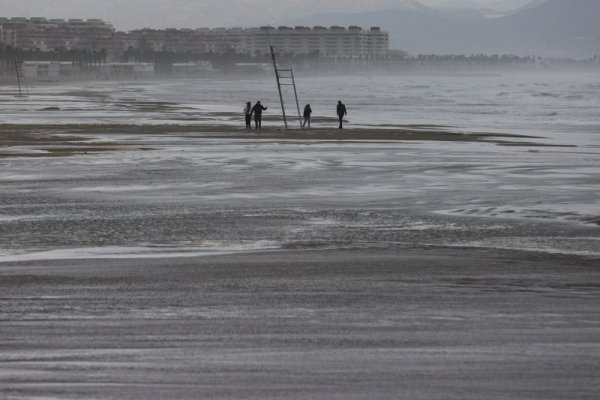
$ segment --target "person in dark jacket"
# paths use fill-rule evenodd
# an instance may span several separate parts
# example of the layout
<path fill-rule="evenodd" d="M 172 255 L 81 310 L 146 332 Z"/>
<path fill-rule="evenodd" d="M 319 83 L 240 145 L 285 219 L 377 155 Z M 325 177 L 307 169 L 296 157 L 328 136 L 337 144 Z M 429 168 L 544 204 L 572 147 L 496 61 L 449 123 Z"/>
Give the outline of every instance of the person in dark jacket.
<path fill-rule="evenodd" d="M 346 106 L 342 103 L 341 99 L 340 101 L 338 101 L 337 109 L 337 113 L 339 120 L 339 129 L 341 129 L 343 128 L 342 123 L 343 125 L 343 118 L 346 114 L 347 116 L 347 111 Z"/>
<path fill-rule="evenodd" d="M 244 108 L 244 109 L 246 128 L 249 129 L 251 128 L 252 105 L 251 103 L 252 102 L 247 102 Z"/>
<path fill-rule="evenodd" d="M 261 129 L 261 125 L 262 113 L 263 110 L 267 110 L 267 107 L 263 107 L 260 101 L 257 101 L 257 102 L 252 109 L 251 112 L 254 116 L 255 125 L 255 129 Z"/>
<path fill-rule="evenodd" d="M 303 113 L 304 120 L 302 126 L 303 129 L 307 123 L 308 125 L 308 129 L 310 129 L 311 116 L 312 110 L 309 103 L 305 105 Z"/>

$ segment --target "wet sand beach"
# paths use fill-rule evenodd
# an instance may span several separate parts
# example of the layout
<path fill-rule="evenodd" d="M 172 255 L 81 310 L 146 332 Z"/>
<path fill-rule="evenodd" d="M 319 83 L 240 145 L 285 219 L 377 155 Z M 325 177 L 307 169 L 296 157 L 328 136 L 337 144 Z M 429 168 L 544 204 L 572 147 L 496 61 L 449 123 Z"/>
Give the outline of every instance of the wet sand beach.
<path fill-rule="evenodd" d="M 332 399 L 594 399 L 597 394 L 598 338 L 598 259 L 544 255 L 506 251 L 407 247 L 403 249 L 284 251 L 199 258 L 46 261 L 0 264 L 3 309 L 0 330 L 0 392 L 3 398 L 152 399 Z"/>
<path fill-rule="evenodd" d="M 77 140 L 77 135 L 94 134 L 103 134 L 174 135 L 178 134 L 210 138 L 245 139 L 249 138 L 272 139 L 328 140 L 400 140 L 455 141 L 474 141 L 489 140 L 493 142 L 503 140 L 511 145 L 510 139 L 534 139 L 539 137 L 513 134 L 460 132 L 453 131 L 451 127 L 427 125 L 400 125 L 395 128 L 386 127 L 369 129 L 363 128 L 347 128 L 343 129 L 327 128 L 298 129 L 294 127 L 287 130 L 280 127 L 265 127 L 261 130 L 237 128 L 228 125 L 160 124 L 145 125 L 133 124 L 0 124 L 0 144 L 5 146 L 17 143 L 28 143 L 35 144 L 43 139 L 57 141 L 61 138 L 54 135 L 62 135 L 75 134 L 70 140 Z"/>
<path fill-rule="evenodd" d="M 0 124 L 0 202 L 0 397 L 8 399 L 483 399 L 594 399 L 598 391 L 597 367 L 600 363 L 600 240 L 596 202 L 598 155 L 587 148 L 554 143 L 542 137 L 484 133 L 460 133 L 447 127 L 405 126 L 392 129 L 317 129 L 305 132 L 267 128 L 259 133 L 220 125 L 208 126 L 92 124 Z"/>

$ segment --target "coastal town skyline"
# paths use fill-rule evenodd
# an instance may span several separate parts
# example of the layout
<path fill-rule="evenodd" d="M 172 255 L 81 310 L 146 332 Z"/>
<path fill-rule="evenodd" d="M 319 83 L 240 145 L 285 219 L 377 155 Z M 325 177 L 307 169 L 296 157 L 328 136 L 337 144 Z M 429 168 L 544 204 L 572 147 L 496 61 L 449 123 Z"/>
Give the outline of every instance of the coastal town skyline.
<path fill-rule="evenodd" d="M 595 19 L 600 12 L 600 2 L 593 0 L 514 0 L 517 2 L 481 2 L 477 0 L 458 0 L 454 2 L 440 0 L 418 1 L 413 0 L 397 1 L 377 0 L 365 3 L 349 0 L 341 7 L 334 7 L 338 2 L 330 1 L 317 4 L 311 0 L 287 3 L 267 1 L 262 2 L 231 0 L 231 11 L 223 11 L 221 5 L 210 1 L 194 2 L 187 0 L 174 0 L 167 4 L 151 0 L 137 3 L 133 0 L 118 4 L 109 0 L 100 6 L 92 4 L 88 7 L 82 7 L 88 0 L 82 0 L 73 7 L 66 7 L 71 3 L 66 0 L 45 8 L 46 0 L 40 0 L 33 9 L 17 3 L 11 9 L 4 0 L 0 6 L 0 20 L 25 19 L 100 20 L 107 21 L 116 33 L 145 29 L 244 29 L 263 26 L 311 27 L 359 26 L 366 29 L 378 27 L 389 32 L 389 48 L 405 51 L 412 54 L 510 54 L 522 57 L 533 55 L 556 58 L 589 58 L 600 54 L 600 27 Z M 131 7 L 138 3 L 137 12 L 131 12 Z M 242 9 L 245 18 L 239 18 Z"/>

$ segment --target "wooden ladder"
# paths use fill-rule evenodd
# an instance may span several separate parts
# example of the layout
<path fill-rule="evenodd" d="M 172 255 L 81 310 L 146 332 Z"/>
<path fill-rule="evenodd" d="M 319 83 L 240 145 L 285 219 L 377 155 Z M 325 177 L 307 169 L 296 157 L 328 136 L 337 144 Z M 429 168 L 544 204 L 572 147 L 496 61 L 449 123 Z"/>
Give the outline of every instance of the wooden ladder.
<path fill-rule="evenodd" d="M 27 81 L 25 72 L 23 62 L 15 58 L 15 69 L 16 73 L 19 92 L 18 97 L 28 97 L 29 95 Z"/>
<path fill-rule="evenodd" d="M 288 123 L 282 91 L 282 86 L 293 86 L 294 96 L 296 105 L 300 127 L 302 130 L 302 120 L 295 81 L 293 71 L 291 68 L 287 69 L 280 69 L 277 65 L 274 46 L 271 45 L 270 38 L 267 30 L 267 35 L 270 51 L 275 73 L 279 95 L 283 117 L 285 129 L 288 129 Z"/>

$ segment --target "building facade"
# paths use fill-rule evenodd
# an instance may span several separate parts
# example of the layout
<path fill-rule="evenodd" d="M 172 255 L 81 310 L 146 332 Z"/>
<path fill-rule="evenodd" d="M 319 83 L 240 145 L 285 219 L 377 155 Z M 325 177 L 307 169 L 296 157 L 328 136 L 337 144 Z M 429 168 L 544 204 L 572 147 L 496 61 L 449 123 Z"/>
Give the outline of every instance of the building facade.
<path fill-rule="evenodd" d="M 389 50 L 389 34 L 376 26 L 366 30 L 356 26 L 345 27 L 333 26 L 329 28 L 318 26 L 312 28 L 300 26 L 290 27 L 281 26 L 277 28 L 270 27 L 250 28 L 180 29 L 155 30 L 149 29 L 131 31 L 127 36 L 128 46 L 135 47 L 143 46 L 156 51 L 167 49 L 171 51 L 199 53 L 218 53 L 233 52 L 237 54 L 248 54 L 252 56 L 269 54 L 269 40 L 278 52 L 296 55 L 318 54 L 323 57 L 356 58 L 386 55 Z"/>
<path fill-rule="evenodd" d="M 10 45 L 21 49 L 30 50 L 38 49 L 42 51 L 49 51 L 57 48 L 99 50 L 103 48 L 109 50 L 114 44 L 114 30 L 113 26 L 99 19 L 71 19 L 67 20 L 59 19 L 48 19 L 42 17 L 28 18 L 0 18 L 0 25 L 3 31 L 12 31 L 13 34 Z M 7 44 L 7 40 L 2 39 L 2 43 Z"/>
<path fill-rule="evenodd" d="M 311 28 L 302 26 L 291 27 L 281 26 L 277 28 L 268 27 L 254 28 L 244 30 L 240 38 L 240 51 L 253 55 L 264 54 L 269 52 L 268 40 L 272 44 L 276 51 L 295 55 L 304 54 L 317 54 L 323 57 L 354 58 L 360 58 L 385 55 L 389 50 L 389 33 L 382 30 L 378 27 L 373 27 L 367 30 L 357 26 L 344 27 L 336 26 L 327 27 L 317 26 Z"/>
<path fill-rule="evenodd" d="M 134 30 L 119 36 L 124 48 L 144 48 L 156 51 L 169 51 L 181 53 L 191 53 L 195 54 L 237 52 L 239 47 L 238 42 L 234 37 L 223 34 L 220 30 L 201 29 L 171 29 L 159 30 L 146 28 L 141 30 Z"/>
<path fill-rule="evenodd" d="M 131 48 L 159 51 L 200 54 L 209 53 L 223 53 L 247 54 L 253 56 L 269 54 L 269 41 L 278 52 L 294 55 L 307 55 L 312 54 L 328 58 L 366 58 L 385 55 L 389 50 L 389 34 L 378 27 L 366 29 L 357 26 L 343 27 L 337 26 L 325 27 L 321 26 L 309 27 L 300 26 L 292 27 L 287 26 L 250 28 L 148 29 L 135 30 L 128 32 L 116 32 L 112 25 L 99 19 L 71 19 L 67 20 L 39 18 L 0 18 L 0 40 L 2 44 L 27 50 L 84 49 L 97 52 L 104 48 L 110 59 L 118 59 L 123 52 Z"/>

